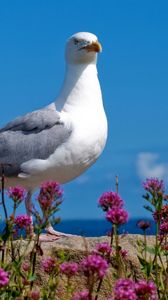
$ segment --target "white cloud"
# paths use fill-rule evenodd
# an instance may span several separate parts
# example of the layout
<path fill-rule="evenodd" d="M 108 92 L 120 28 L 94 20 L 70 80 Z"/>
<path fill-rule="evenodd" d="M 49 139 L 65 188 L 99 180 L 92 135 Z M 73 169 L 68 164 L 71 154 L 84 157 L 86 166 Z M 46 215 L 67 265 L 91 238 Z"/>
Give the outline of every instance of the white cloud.
<path fill-rule="evenodd" d="M 146 152 L 142 152 L 138 154 L 137 161 L 137 172 L 140 178 L 143 179 L 152 177 L 156 177 L 160 179 L 163 179 L 167 181 L 168 177 L 168 164 L 166 163 L 158 163 L 159 155 L 155 153 Z"/>

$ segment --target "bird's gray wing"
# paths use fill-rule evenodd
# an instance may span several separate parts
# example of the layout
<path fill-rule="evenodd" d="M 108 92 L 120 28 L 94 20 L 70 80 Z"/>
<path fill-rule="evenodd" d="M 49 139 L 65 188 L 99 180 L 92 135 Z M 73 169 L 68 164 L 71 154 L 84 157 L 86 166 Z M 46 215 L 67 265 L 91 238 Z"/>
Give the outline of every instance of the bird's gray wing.
<path fill-rule="evenodd" d="M 5 167 L 5 176 L 16 176 L 22 171 L 21 164 L 28 161 L 32 159 L 46 159 L 61 145 L 66 142 L 71 135 L 72 130 L 70 124 L 66 124 L 60 120 L 60 116 L 56 110 L 48 109 L 49 108 L 37 111 L 36 111 L 19 118 L 7 124 L 0 132 L 0 164 L 3 164 Z"/>
<path fill-rule="evenodd" d="M 56 124 L 60 122 L 60 118 L 58 113 L 55 108 L 46 107 L 46 108 L 34 111 L 23 116 L 19 117 L 18 117 L 14 120 L 10 122 L 4 127 L 0 129 L 0 133 L 8 130 L 15 131 L 23 131 L 28 132 L 32 131 L 36 132 L 40 132 L 41 130 L 49 128 Z"/>

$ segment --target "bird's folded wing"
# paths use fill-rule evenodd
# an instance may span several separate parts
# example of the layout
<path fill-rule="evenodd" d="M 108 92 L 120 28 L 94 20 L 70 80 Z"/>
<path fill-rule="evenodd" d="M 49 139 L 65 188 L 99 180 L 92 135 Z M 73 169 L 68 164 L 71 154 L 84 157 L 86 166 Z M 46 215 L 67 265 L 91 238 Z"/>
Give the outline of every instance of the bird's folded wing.
<path fill-rule="evenodd" d="M 5 127 L 1 129 L 0 134 L 0 164 L 11 164 L 5 167 L 5 172 L 6 176 L 17 176 L 22 170 L 22 164 L 29 161 L 29 160 L 36 159 L 46 160 L 51 155 L 68 140 L 71 135 L 72 129 L 70 123 L 61 122 L 59 114 L 55 109 L 46 108 L 41 110 L 30 113 L 22 117 L 20 117 L 9 123 Z"/>
<path fill-rule="evenodd" d="M 44 129 L 49 128 L 50 128 L 55 125 L 60 123 L 60 117 L 58 112 L 54 109 L 49 108 L 46 108 L 35 111 L 34 111 L 23 116 L 19 117 L 14 120 L 10 122 L 4 127 L 0 129 L 0 133 L 8 130 L 15 131 L 33 131 L 38 132 Z"/>

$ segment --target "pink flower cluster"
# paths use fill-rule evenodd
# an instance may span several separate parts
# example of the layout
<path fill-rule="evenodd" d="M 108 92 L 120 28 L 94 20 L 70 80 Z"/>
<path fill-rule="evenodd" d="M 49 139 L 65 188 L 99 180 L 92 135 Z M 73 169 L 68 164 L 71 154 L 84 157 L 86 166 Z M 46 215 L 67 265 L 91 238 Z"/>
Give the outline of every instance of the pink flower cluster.
<path fill-rule="evenodd" d="M 30 264 L 27 262 L 23 262 L 22 265 L 22 269 L 26 272 L 28 272 L 30 269 Z"/>
<path fill-rule="evenodd" d="M 71 300 L 90 300 L 89 293 L 89 291 L 87 290 L 82 290 L 82 291 L 74 293 L 72 296 Z"/>
<path fill-rule="evenodd" d="M 114 207 L 114 208 L 109 210 L 106 214 L 106 219 L 110 222 L 116 225 L 120 225 L 125 224 L 128 220 L 128 215 L 127 211 L 126 211 L 122 208 Z"/>
<path fill-rule="evenodd" d="M 92 254 L 90 255 L 89 255 L 85 258 L 82 260 L 81 264 L 81 268 L 85 275 L 86 276 L 87 276 L 91 275 L 96 274 L 99 279 L 103 278 L 105 275 L 108 268 L 108 264 L 106 260 L 101 256 L 96 254 Z"/>
<path fill-rule="evenodd" d="M 157 294 L 157 290 L 155 284 L 151 281 L 148 282 L 144 280 L 140 280 L 139 282 L 135 284 L 135 289 L 137 297 L 137 299 L 144 300 L 156 300 L 158 299 Z"/>
<path fill-rule="evenodd" d="M 157 223 L 157 221 L 166 222 L 164 221 L 168 222 L 168 205 L 166 204 L 167 205 L 163 205 L 160 211 L 155 211 L 153 215 L 154 219 Z"/>
<path fill-rule="evenodd" d="M 160 229 L 159 227 L 160 231 L 160 234 L 163 235 L 167 235 L 168 233 L 168 222 L 164 222 L 160 224 Z"/>
<path fill-rule="evenodd" d="M 53 258 L 49 256 L 49 257 L 44 258 L 41 262 L 41 264 L 45 272 L 50 274 L 54 271 L 56 264 L 56 260 Z"/>
<path fill-rule="evenodd" d="M 144 280 L 141 280 L 136 283 L 131 279 L 120 279 L 116 281 L 114 288 L 113 296 L 110 300 L 156 300 L 158 299 L 157 294 L 157 290 L 155 284 L 151 281 L 148 282 Z"/>
<path fill-rule="evenodd" d="M 60 265 L 60 269 L 61 273 L 62 273 L 69 277 L 73 276 L 77 273 L 78 269 L 78 264 L 73 262 L 65 262 Z"/>
<path fill-rule="evenodd" d="M 38 198 L 39 203 L 41 207 L 43 210 L 44 211 L 49 208 L 50 208 L 54 200 L 54 199 L 58 199 L 62 196 L 63 192 L 60 187 L 60 184 L 58 182 L 52 181 L 46 181 L 48 182 L 44 182 L 41 186 L 40 191 Z"/>
<path fill-rule="evenodd" d="M 7 272 L 5 272 L 1 267 L 0 270 L 0 288 L 2 288 L 8 285 L 9 281 L 9 276 Z"/>
<path fill-rule="evenodd" d="M 115 206 L 116 207 L 120 208 L 122 207 L 124 203 L 120 196 L 115 192 L 110 192 L 112 191 L 103 193 L 99 199 L 99 205 L 104 211 L 108 211 L 111 208 Z"/>
<path fill-rule="evenodd" d="M 137 298 L 135 292 L 135 286 L 134 282 L 130 279 L 120 279 L 115 283 L 114 292 L 114 300 L 136 300 Z"/>
<path fill-rule="evenodd" d="M 125 249 L 120 249 L 119 253 L 122 258 L 126 260 L 128 255 L 128 251 Z"/>
<path fill-rule="evenodd" d="M 160 223 L 160 227 L 159 229 L 160 231 L 160 235 L 164 236 L 168 234 L 168 205 L 164 205 L 164 207 L 163 205 L 160 211 L 158 211 L 156 210 L 153 215 L 155 221 Z"/>
<path fill-rule="evenodd" d="M 30 299 L 33 300 L 39 300 L 40 298 L 40 291 L 38 290 L 34 290 L 30 292 Z"/>
<path fill-rule="evenodd" d="M 30 216 L 26 215 L 21 215 L 17 217 L 14 219 L 14 225 L 15 223 L 17 227 L 21 229 L 28 229 L 32 222 L 32 218 Z"/>
<path fill-rule="evenodd" d="M 149 227 L 150 229 L 151 223 L 148 221 L 141 220 L 137 222 L 137 226 L 144 231 L 146 231 Z"/>
<path fill-rule="evenodd" d="M 10 187 L 7 192 L 7 193 L 10 199 L 11 198 L 14 202 L 18 203 L 22 202 L 25 198 L 27 194 L 26 190 L 22 187 L 21 186 L 18 186 L 14 187 Z"/>
<path fill-rule="evenodd" d="M 109 255 L 110 255 L 110 254 L 112 250 L 112 249 L 108 242 L 104 242 L 96 244 L 96 247 L 94 251 L 93 250 L 94 254 L 99 254 L 104 256 Z"/>
<path fill-rule="evenodd" d="M 127 222 L 128 220 L 128 213 L 123 208 L 124 202 L 121 198 L 118 193 L 114 192 L 106 192 L 102 194 L 102 195 L 99 199 L 99 206 L 104 210 L 102 211 L 106 211 L 106 219 L 113 224 L 118 225 L 118 226 L 123 224 Z"/>
<path fill-rule="evenodd" d="M 144 183 L 143 181 L 143 186 L 146 191 L 152 194 L 157 193 L 164 193 L 164 191 L 165 189 L 163 180 L 160 180 L 156 178 L 148 178 Z"/>

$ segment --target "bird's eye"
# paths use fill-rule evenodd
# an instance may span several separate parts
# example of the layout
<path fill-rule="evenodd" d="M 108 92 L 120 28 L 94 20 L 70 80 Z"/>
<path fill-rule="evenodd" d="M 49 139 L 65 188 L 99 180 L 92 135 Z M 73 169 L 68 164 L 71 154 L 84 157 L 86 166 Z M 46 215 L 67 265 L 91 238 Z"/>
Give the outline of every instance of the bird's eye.
<path fill-rule="evenodd" d="M 74 44 L 77 45 L 79 44 L 79 40 L 78 39 L 74 39 Z"/>

